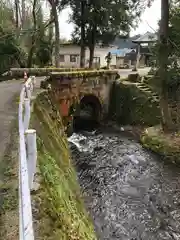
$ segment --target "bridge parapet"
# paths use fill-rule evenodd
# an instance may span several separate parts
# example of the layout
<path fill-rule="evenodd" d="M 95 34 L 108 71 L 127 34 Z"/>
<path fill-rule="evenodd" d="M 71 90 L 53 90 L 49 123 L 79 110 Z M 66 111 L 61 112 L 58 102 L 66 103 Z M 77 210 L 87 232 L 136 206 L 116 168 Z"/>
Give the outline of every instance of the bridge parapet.
<path fill-rule="evenodd" d="M 48 68 L 11 68 L 8 74 L 13 77 L 18 78 L 23 78 L 25 71 L 28 75 L 39 76 L 50 76 L 48 75 L 52 72 L 61 72 L 82 71 L 87 71 L 92 69 L 84 68 L 56 68 L 50 67 Z"/>
<path fill-rule="evenodd" d="M 118 72 L 114 70 L 90 70 L 86 71 L 82 71 L 60 72 L 51 72 L 49 76 L 46 81 L 46 85 L 50 84 L 54 95 L 56 100 L 59 105 L 61 116 L 66 119 L 66 123 L 70 121 L 73 117 L 76 111 L 76 115 L 81 113 L 77 113 L 77 109 L 80 104 L 82 100 L 86 96 L 94 96 L 99 102 L 101 106 L 102 112 L 101 116 L 104 116 L 108 111 L 109 100 L 109 96 L 110 88 L 112 84 L 117 78 Z M 96 100 L 92 102 L 97 102 Z"/>

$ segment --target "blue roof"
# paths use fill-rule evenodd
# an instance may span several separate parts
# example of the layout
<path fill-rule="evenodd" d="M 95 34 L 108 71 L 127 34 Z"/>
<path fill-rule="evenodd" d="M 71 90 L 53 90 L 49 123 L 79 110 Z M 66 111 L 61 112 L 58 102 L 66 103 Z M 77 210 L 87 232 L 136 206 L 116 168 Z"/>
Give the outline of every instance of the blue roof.
<path fill-rule="evenodd" d="M 114 49 L 110 51 L 112 55 L 113 54 L 116 55 L 120 57 L 123 57 L 127 54 L 133 51 L 133 49 L 123 48 L 125 49 Z"/>

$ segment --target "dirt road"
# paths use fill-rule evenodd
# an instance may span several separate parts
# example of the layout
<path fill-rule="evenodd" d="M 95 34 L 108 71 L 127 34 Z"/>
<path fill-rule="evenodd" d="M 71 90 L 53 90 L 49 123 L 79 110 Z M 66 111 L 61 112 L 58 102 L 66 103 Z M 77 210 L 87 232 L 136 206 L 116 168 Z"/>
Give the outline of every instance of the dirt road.
<path fill-rule="evenodd" d="M 19 80 L 14 80 L 3 82 L 0 83 L 0 160 L 2 159 L 7 143 L 9 143 L 10 133 L 11 123 L 13 119 L 17 118 L 18 105 L 19 97 L 20 92 L 23 81 L 23 79 Z M 40 85 L 40 81 L 43 80 L 43 77 L 40 77 L 36 79 L 37 84 L 36 84 L 38 88 Z"/>
<path fill-rule="evenodd" d="M 7 143 L 9 143 L 10 137 L 10 133 L 11 123 L 14 118 L 17 117 L 17 111 L 18 107 L 17 102 L 18 104 L 18 98 L 20 91 L 22 83 L 22 80 L 13 80 L 11 81 L 1 82 L 0 85 L 0 133 L 0 159 L 2 159 Z"/>
<path fill-rule="evenodd" d="M 0 83 L 0 146 L 0 207 L 0 239 L 13 240 L 18 239 L 18 230 L 19 226 L 18 213 L 18 154 L 18 107 L 19 97 L 21 89 L 23 83 L 23 79 L 21 80 L 13 80 Z M 40 82 L 43 78 L 37 78 L 37 88 L 39 88 Z"/>

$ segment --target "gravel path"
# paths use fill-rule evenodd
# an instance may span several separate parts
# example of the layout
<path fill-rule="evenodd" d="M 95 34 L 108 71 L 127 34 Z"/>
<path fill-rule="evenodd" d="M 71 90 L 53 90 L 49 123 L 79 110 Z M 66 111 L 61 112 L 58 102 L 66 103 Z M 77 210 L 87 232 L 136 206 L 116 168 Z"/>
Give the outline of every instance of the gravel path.
<path fill-rule="evenodd" d="M 18 102 L 18 94 L 19 94 L 22 82 L 22 80 L 11 80 L 13 81 L 1 82 L 0 85 L 0 132 L 0 159 L 2 160 L 3 155 L 10 138 L 10 132 L 11 124 L 12 120 L 18 115 L 16 115 L 17 111 L 16 105 L 14 101 Z M 17 94 L 17 99 L 16 97 Z"/>
<path fill-rule="evenodd" d="M 23 83 L 23 79 L 21 80 L 13 80 L 0 83 L 0 140 L 0 197 L 0 239 L 13 240 L 19 239 L 18 238 L 19 221 L 18 214 L 18 191 L 17 193 L 18 185 L 18 127 L 16 121 L 15 121 L 18 117 L 18 106 L 20 91 Z M 43 78 L 42 77 L 37 79 L 37 86 L 35 90 L 35 94 L 39 87 L 40 82 Z"/>
<path fill-rule="evenodd" d="M 10 129 L 12 120 L 17 116 L 16 114 L 18 109 L 18 105 L 17 104 L 19 99 L 19 95 L 23 81 L 23 79 L 19 80 L 14 80 L 3 82 L 0 83 L 0 157 L 1 161 L 7 144 L 8 142 L 9 144 L 10 134 Z M 37 79 L 37 88 L 39 87 L 41 79 L 42 81 L 44 77 L 40 77 L 38 78 Z"/>

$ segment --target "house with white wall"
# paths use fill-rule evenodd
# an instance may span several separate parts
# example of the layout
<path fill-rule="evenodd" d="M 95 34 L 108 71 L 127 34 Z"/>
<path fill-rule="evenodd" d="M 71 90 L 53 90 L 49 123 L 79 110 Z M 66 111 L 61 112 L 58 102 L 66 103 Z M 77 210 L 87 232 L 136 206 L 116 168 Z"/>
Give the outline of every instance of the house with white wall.
<path fill-rule="evenodd" d="M 60 66 L 63 67 L 72 68 L 70 67 L 78 68 L 80 65 L 80 46 L 75 44 L 68 43 L 66 44 L 61 44 L 60 47 Z M 110 51 L 116 47 L 113 46 L 109 46 L 105 47 L 98 45 L 95 48 L 94 55 L 93 66 L 96 67 L 103 67 L 107 65 L 106 60 L 105 58 Z M 88 67 L 89 65 L 89 57 L 90 53 L 88 48 L 86 48 L 85 55 L 85 66 Z M 116 66 L 116 56 L 114 55 L 112 55 L 112 59 L 111 64 L 112 65 Z"/>
<path fill-rule="evenodd" d="M 113 49 L 110 51 L 113 56 L 116 56 L 116 68 L 124 68 L 125 66 L 130 67 L 134 65 L 136 61 L 136 49 L 132 49 L 124 48 L 122 49 Z"/>

